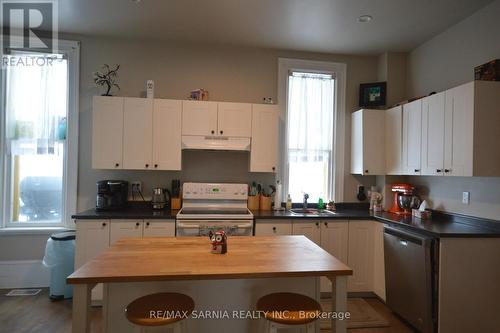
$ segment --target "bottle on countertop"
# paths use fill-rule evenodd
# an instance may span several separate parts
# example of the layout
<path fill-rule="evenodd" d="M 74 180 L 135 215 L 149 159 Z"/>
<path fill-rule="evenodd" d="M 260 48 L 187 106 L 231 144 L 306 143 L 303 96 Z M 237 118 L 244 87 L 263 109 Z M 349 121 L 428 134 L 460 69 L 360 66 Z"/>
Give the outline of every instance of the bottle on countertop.
<path fill-rule="evenodd" d="M 317 207 L 319 210 L 323 210 L 325 207 L 324 208 L 324 203 L 322 198 L 319 198 L 318 202 Z"/>
<path fill-rule="evenodd" d="M 292 200 L 290 194 L 288 194 L 286 204 L 286 210 L 288 210 L 292 209 Z"/>

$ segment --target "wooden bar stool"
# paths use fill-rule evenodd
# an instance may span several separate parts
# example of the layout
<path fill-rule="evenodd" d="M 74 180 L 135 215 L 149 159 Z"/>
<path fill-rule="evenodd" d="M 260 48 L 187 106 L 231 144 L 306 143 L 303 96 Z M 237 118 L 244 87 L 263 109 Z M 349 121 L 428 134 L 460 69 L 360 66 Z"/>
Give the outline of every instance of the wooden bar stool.
<path fill-rule="evenodd" d="M 266 324 L 266 333 L 277 333 L 278 328 L 286 328 L 292 325 L 303 325 L 306 329 L 306 333 L 311 333 L 315 332 L 315 328 L 314 323 L 317 319 L 322 311 L 321 306 L 317 301 L 307 296 L 299 294 L 282 292 L 284 293 L 274 293 L 266 295 L 260 298 L 257 303 L 257 310 L 266 312 L 265 318 L 267 319 Z"/>
<path fill-rule="evenodd" d="M 184 294 L 176 293 L 167 293 L 157 293 L 144 296 L 132 301 L 125 309 L 126 318 L 131 322 L 136 325 L 136 332 L 142 332 L 145 327 L 172 325 L 173 333 L 180 333 L 184 331 L 183 319 L 186 319 L 182 315 L 190 315 L 194 309 L 194 302 L 192 298 Z"/>

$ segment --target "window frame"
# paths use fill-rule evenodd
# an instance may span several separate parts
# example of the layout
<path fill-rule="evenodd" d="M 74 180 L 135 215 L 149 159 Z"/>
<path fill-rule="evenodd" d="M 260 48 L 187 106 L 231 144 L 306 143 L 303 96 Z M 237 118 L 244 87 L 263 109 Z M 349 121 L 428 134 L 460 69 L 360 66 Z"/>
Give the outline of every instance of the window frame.
<path fill-rule="evenodd" d="M 283 181 L 284 190 L 283 197 L 279 199 L 285 202 L 288 191 L 289 184 L 288 165 L 288 130 L 287 126 L 288 120 L 288 77 L 290 72 L 294 72 L 325 73 L 332 74 L 335 80 L 335 93 L 336 100 L 334 104 L 333 145 L 331 174 L 333 183 L 331 192 L 332 199 L 338 202 L 342 201 L 344 196 L 345 138 L 345 106 L 346 78 L 347 64 L 341 63 L 283 58 L 279 58 L 278 65 L 278 103 L 280 107 L 280 134 L 280 149 L 281 153 L 279 167 L 277 173 L 277 177 Z"/>
<path fill-rule="evenodd" d="M 58 40 L 58 52 L 64 53 L 68 60 L 68 99 L 67 132 L 65 152 L 65 158 L 63 170 L 63 192 L 62 196 L 63 200 L 61 222 L 56 223 L 10 222 L 11 206 L 10 197 L 11 189 L 6 188 L 10 185 L 7 165 L 8 161 L 6 157 L 7 149 L 5 139 L 5 126 L 0 126 L 0 187 L 1 191 L 0 196 L 0 206 L 3 213 L 0 217 L 0 229 L 6 231 L 16 229 L 20 229 L 24 230 L 45 228 L 49 227 L 54 228 L 74 228 L 74 223 L 70 216 L 76 213 L 77 201 L 78 154 L 79 109 L 79 75 L 80 41 Z M 5 109 L 6 105 L 6 98 L 4 90 L 0 92 L 2 99 L 0 118 L 5 125 L 6 115 Z M 6 71 L 1 69 L 1 81 L 4 88 L 6 83 Z"/>

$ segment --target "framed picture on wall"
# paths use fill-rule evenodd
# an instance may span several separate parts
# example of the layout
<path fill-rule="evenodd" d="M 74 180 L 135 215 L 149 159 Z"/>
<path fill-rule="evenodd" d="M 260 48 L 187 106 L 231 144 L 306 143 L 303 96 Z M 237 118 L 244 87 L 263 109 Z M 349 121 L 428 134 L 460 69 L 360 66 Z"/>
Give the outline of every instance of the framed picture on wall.
<path fill-rule="evenodd" d="M 377 107 L 386 106 L 386 82 L 378 82 L 372 83 L 360 84 L 359 99 L 359 106 L 363 108 Z"/>

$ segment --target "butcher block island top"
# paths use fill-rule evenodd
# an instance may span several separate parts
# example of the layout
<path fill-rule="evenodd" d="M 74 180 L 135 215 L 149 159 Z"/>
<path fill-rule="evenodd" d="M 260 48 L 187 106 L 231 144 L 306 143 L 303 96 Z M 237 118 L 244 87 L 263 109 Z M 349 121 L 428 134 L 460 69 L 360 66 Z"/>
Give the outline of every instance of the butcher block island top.
<path fill-rule="evenodd" d="M 234 279 L 278 277 L 336 276 L 353 275 L 350 268 L 304 236 L 240 236 L 228 238 L 228 252 L 224 254 L 211 254 L 209 238 L 203 237 L 188 237 L 132 238 L 120 240 L 103 253 L 81 267 L 66 279 L 71 284 L 85 284 L 107 282 L 126 282 L 149 281 L 225 279 Z"/>

